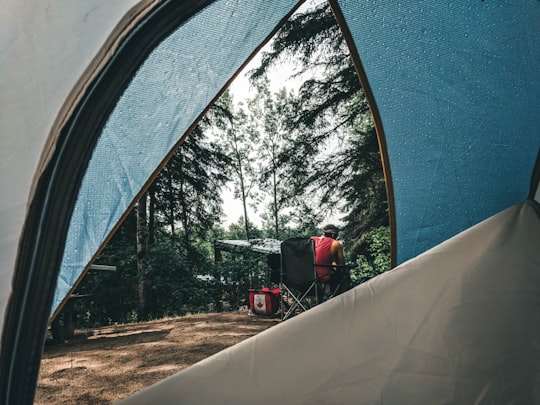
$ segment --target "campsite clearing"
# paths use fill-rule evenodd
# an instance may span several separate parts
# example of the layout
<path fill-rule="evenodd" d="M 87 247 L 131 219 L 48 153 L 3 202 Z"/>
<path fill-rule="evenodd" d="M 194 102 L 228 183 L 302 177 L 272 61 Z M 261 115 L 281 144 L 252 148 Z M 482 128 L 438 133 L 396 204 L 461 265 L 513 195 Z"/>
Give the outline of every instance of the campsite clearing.
<path fill-rule="evenodd" d="M 134 393 L 207 357 L 254 335 L 278 323 L 278 319 L 262 318 L 247 315 L 248 311 L 191 315 L 141 323 L 125 324 L 85 330 L 76 330 L 73 338 L 64 344 L 46 345 L 42 358 L 34 405 L 56 404 L 61 405 L 65 404 L 94 405 L 111 404 Z"/>

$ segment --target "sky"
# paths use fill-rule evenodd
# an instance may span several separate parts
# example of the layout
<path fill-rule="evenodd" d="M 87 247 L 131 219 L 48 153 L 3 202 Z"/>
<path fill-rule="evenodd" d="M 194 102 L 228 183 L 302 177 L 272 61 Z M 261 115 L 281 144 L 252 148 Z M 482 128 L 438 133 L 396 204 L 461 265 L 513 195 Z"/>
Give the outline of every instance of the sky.
<path fill-rule="evenodd" d="M 302 79 L 291 79 L 290 76 L 294 69 L 293 63 L 281 63 L 280 65 L 272 68 L 268 73 L 268 77 L 270 81 L 270 88 L 272 92 L 276 92 L 284 87 L 289 91 L 297 91 L 302 83 Z M 235 102 L 239 102 L 254 95 L 254 91 L 250 87 L 249 81 L 247 77 L 247 72 L 257 67 L 260 61 L 260 54 L 269 48 L 270 45 L 266 45 L 245 67 L 231 84 L 229 88 Z M 225 217 L 223 221 L 225 226 L 238 222 L 239 218 L 243 216 L 243 207 L 240 199 L 235 199 L 233 196 L 232 184 L 229 190 L 224 190 L 222 195 L 224 202 L 224 209 Z M 248 207 L 248 218 L 259 227 L 262 223 L 259 218 L 259 213 L 255 213 L 251 207 Z M 307 2 L 302 8 L 306 8 L 321 2 L 321 0 L 312 0 Z M 327 218 L 327 222 L 339 223 L 340 221 L 335 218 Z"/>

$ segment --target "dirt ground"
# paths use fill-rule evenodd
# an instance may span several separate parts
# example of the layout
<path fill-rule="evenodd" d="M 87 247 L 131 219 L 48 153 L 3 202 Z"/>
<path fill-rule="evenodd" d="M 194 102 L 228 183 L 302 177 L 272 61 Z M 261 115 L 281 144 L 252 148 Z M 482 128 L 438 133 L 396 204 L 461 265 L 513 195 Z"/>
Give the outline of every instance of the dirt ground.
<path fill-rule="evenodd" d="M 251 316 L 245 311 L 237 312 L 191 315 L 143 323 L 119 325 L 88 330 L 75 330 L 75 336 L 65 343 L 54 345 L 46 345 L 42 358 L 34 405 L 62 405 L 66 404 L 91 405 L 111 404 L 207 357 L 277 324 L 279 320 Z"/>

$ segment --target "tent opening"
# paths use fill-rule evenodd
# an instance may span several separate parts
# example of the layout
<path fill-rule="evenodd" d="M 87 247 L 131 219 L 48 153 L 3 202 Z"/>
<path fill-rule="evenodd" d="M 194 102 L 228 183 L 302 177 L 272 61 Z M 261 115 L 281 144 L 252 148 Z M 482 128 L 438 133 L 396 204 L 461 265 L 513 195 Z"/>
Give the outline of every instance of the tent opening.
<path fill-rule="evenodd" d="M 184 94 L 185 71 L 181 66 L 186 44 L 180 30 L 163 41 L 143 63 L 107 119 L 100 136 L 78 199 L 53 305 L 52 323 L 50 344 L 73 340 L 78 326 L 91 341 L 88 328 L 110 328 L 127 323 L 202 312 L 241 311 L 247 306 L 247 289 L 264 286 L 268 263 L 251 257 L 230 257 L 223 263 L 211 263 L 212 241 L 225 238 L 249 240 L 264 237 L 282 240 L 295 235 L 319 235 L 321 226 L 331 220 L 343 228 L 341 241 L 345 245 L 355 285 L 391 268 L 390 235 L 385 184 L 378 142 L 371 113 L 348 48 L 332 8 L 325 2 L 310 2 L 290 17 L 214 103 L 197 118 L 195 105 L 203 94 L 195 87 L 192 94 Z M 45 370 L 58 367 L 48 362 L 43 366 L 38 385 L 38 400 L 48 377 Z M 174 143 L 172 151 L 156 163 L 148 149 L 166 151 L 167 143 Z M 149 180 L 132 171 L 135 166 L 153 167 Z M 115 271 L 91 271 L 91 266 L 114 266 Z M 135 137 L 136 154 L 124 140 Z M 157 136 L 166 137 L 164 144 L 148 142 Z M 142 192 L 134 193 L 142 184 Z"/>
<path fill-rule="evenodd" d="M 250 206 L 231 216 L 237 238 L 254 238 L 263 225 L 273 237 L 284 238 L 289 230 L 320 222 L 303 190 L 317 196 L 329 189 L 304 180 L 337 171 L 339 163 L 331 143 L 325 144 L 326 160 L 315 154 L 329 123 L 341 131 L 350 123 L 359 136 L 372 126 L 340 120 L 365 104 L 363 96 L 343 109 L 317 110 L 315 91 L 335 91 L 333 101 L 342 101 L 359 77 L 371 107 L 385 174 L 391 232 L 356 241 L 364 222 L 350 222 L 353 205 L 344 207 L 343 242 L 351 242 L 349 253 L 366 245 L 381 247 L 390 239 L 393 262 L 401 265 L 294 319 L 240 343 L 242 355 L 223 360 L 236 346 L 211 359 L 209 367 L 189 367 L 172 378 L 136 395 L 144 403 L 161 403 L 153 398 L 174 393 L 174 401 L 213 403 L 224 399 L 224 386 L 237 402 L 270 397 L 263 384 L 245 384 L 215 365 L 254 371 L 254 352 L 278 365 L 274 353 L 250 348 L 252 340 L 273 345 L 293 335 L 313 344 L 292 348 L 309 352 L 327 337 L 313 332 L 313 319 L 324 319 L 350 337 L 349 344 L 335 346 L 337 358 L 316 357 L 314 368 L 322 380 L 281 380 L 283 398 L 296 397 L 300 388 L 316 402 L 339 387 L 345 402 L 381 400 L 411 403 L 433 403 L 438 401 L 538 403 L 538 345 L 529 338 L 539 335 L 538 310 L 538 165 L 533 169 L 539 146 L 540 49 L 534 40 L 540 35 L 540 2 L 399 2 L 328 0 L 350 50 L 357 75 L 334 75 L 329 84 L 319 77 L 298 93 L 276 96 L 258 80 L 257 94 L 268 94 L 242 106 L 245 117 L 234 122 L 249 133 L 259 120 L 270 135 L 285 125 L 292 149 L 278 160 L 261 166 L 259 193 L 273 193 L 274 162 L 298 169 L 275 175 L 298 200 L 254 200 L 262 216 L 260 225 Z M 220 292 L 223 280 L 204 259 L 211 255 L 211 241 L 223 236 L 210 225 L 218 222 L 220 205 L 205 197 L 186 204 L 180 198 L 219 189 L 218 177 L 237 179 L 229 163 L 206 165 L 220 154 L 226 157 L 226 135 L 234 133 L 226 117 L 225 88 L 280 28 L 318 34 L 306 20 L 286 21 L 304 2 L 285 0 L 237 2 L 228 0 L 129 0 L 101 2 L 51 0 L 38 6 L 27 0 L 8 0 L 0 24 L 7 35 L 2 36 L 1 114 L 0 301 L 0 404 L 33 404 L 48 324 L 73 297 L 76 309 L 98 296 L 81 292 L 85 282 L 122 297 L 129 285 L 131 308 L 118 305 L 122 317 L 136 320 L 165 311 L 172 294 L 162 294 L 172 278 L 194 294 L 176 289 L 176 301 L 195 308 L 206 305 L 210 283 Z M 344 203 L 371 189 L 357 189 L 349 175 L 363 170 L 353 160 L 330 185 L 351 186 Z M 328 59 L 348 67 L 328 36 L 324 53 L 307 43 L 320 70 Z M 173 169 L 154 193 L 150 188 L 173 158 L 189 177 L 181 180 Z M 92 368 L 93 362 L 76 365 L 71 356 L 53 378 Z M 224 118 L 211 140 L 203 137 L 213 126 L 203 120 L 207 112 Z M 172 331 L 156 328 L 141 336 L 152 346 Z M 203 373 L 214 383 L 199 391 L 190 390 Z M 259 132 L 251 146 L 265 145 L 257 159 L 271 155 Z M 348 254 L 361 269 L 371 270 L 369 261 Z M 81 321 L 96 319 L 96 306 L 90 306 Z M 282 120 L 268 120 L 260 111 L 269 108 Z M 349 146 L 368 146 L 338 141 L 344 159 Z M 369 362 L 380 378 L 376 382 L 364 366 Z M 291 53 L 306 59 L 302 42 Z M 258 381 L 266 381 L 268 369 L 257 369 Z M 185 187 L 168 201 L 164 191 Z M 90 266 L 116 268 L 110 272 L 89 270 Z M 338 323 L 332 305 L 344 309 Z M 347 386 L 327 373 L 346 376 Z M 185 207 L 185 211 L 167 210 L 167 204 Z M 230 258 L 228 270 L 242 268 Z M 202 148 L 213 153 L 192 158 Z M 213 181 L 193 182 L 211 174 Z M 296 362 L 287 370 L 299 375 Z M 305 170 L 293 163 L 305 160 Z M 363 215 L 377 211 L 369 205 Z M 240 283 L 226 281 L 231 290 Z M 109 312 L 111 325 L 118 319 Z M 281 369 L 270 372 L 281 378 Z"/>

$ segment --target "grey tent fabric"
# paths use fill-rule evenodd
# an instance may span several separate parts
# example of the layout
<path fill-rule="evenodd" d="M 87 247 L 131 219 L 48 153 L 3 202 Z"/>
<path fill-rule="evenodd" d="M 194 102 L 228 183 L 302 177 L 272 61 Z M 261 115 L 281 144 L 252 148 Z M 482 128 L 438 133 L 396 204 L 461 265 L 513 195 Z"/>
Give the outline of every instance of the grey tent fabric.
<path fill-rule="evenodd" d="M 159 403 L 208 404 L 397 404 L 540 404 L 540 208 L 535 202 L 528 201 L 506 210 L 459 234 L 389 272 L 375 278 L 338 297 L 186 369 L 120 402 L 124 405 Z"/>
<path fill-rule="evenodd" d="M 38 6 L 33 1 L 3 0 L 0 16 L 0 40 L 1 58 L 0 93 L 0 195 L 0 328 L 3 324 L 4 314 L 10 292 L 19 240 L 27 209 L 31 202 L 33 190 L 47 159 L 54 151 L 54 139 L 48 138 L 56 116 L 84 71 L 90 66 L 109 35 L 129 9 L 139 2 L 135 0 L 120 0 L 106 3 L 84 0 L 73 0 L 68 3 L 52 2 Z"/>

